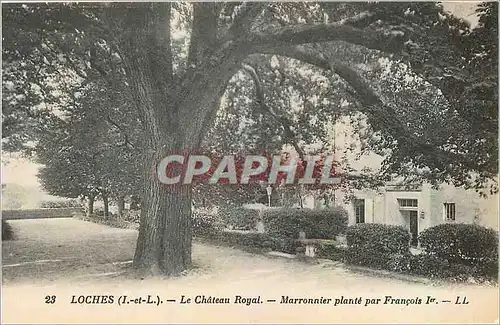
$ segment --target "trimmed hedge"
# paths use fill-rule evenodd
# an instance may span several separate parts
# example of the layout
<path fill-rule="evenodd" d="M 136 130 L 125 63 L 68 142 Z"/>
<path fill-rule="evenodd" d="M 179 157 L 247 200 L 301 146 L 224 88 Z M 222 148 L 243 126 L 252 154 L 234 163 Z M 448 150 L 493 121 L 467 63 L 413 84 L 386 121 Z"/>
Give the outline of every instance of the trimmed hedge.
<path fill-rule="evenodd" d="M 398 254 L 390 254 L 385 269 L 395 272 L 410 272 L 412 265 L 412 260 L 414 256 L 409 252 L 408 253 Z"/>
<path fill-rule="evenodd" d="M 57 201 L 42 201 L 40 207 L 43 208 L 66 208 L 73 207 L 79 208 L 83 207 L 79 200 L 73 199 L 69 199 L 71 200 Z"/>
<path fill-rule="evenodd" d="M 461 264 L 451 263 L 445 260 L 432 255 L 421 254 L 419 255 L 411 256 L 409 260 L 409 269 L 410 273 L 431 278 L 447 278 L 466 279 L 472 276 L 478 276 L 476 268 Z"/>
<path fill-rule="evenodd" d="M 471 264 L 472 265 L 479 263 L 498 260 L 498 233 L 492 229 L 473 224 L 467 224 L 459 223 L 457 224 L 442 224 L 427 229 L 422 232 L 419 237 L 420 245 L 426 254 L 435 256 L 453 263 Z"/>
<path fill-rule="evenodd" d="M 332 239 L 337 235 L 344 232 L 347 227 L 348 216 L 347 211 L 341 208 L 333 208 L 331 209 L 314 210 L 308 209 L 288 209 L 270 210 L 264 211 L 263 218 L 266 230 L 273 237 L 297 239 L 300 231 L 304 231 L 307 238 Z"/>
<path fill-rule="evenodd" d="M 440 263 L 447 263 L 448 267 L 455 264 L 452 268 L 462 270 L 464 274 L 490 277 L 494 278 L 498 278 L 498 233 L 492 229 L 486 228 L 480 225 L 459 223 L 457 224 L 442 224 L 427 229 L 422 232 L 419 237 L 420 243 L 425 255 L 428 260 L 440 260 Z"/>
<path fill-rule="evenodd" d="M 409 250 L 410 234 L 406 228 L 399 226 L 380 224 L 371 224 L 358 224 L 348 227 L 346 234 L 348 248 L 345 257 L 346 263 L 384 269 L 390 269 L 396 255 L 407 256 L 411 254 Z"/>
<path fill-rule="evenodd" d="M 81 215 L 83 216 L 77 216 L 73 218 L 77 218 L 76 219 L 95 223 L 104 225 L 115 228 L 128 229 L 139 229 L 139 223 L 137 222 L 133 222 L 127 221 L 120 219 L 113 219 L 111 218 L 105 219 L 101 217 L 98 217 L 94 215 L 89 216 L 85 216 Z"/>
<path fill-rule="evenodd" d="M 323 258 L 328 259 L 335 261 L 344 261 L 345 256 L 346 252 L 346 248 L 343 247 L 333 242 L 331 243 L 321 243 L 321 244 L 317 246 L 316 256 L 319 258 Z"/>
<path fill-rule="evenodd" d="M 216 215 L 212 214 L 200 209 L 201 210 L 196 210 L 192 212 L 192 228 L 193 234 L 198 235 L 205 236 L 214 234 L 219 232 L 222 230 L 222 226 L 219 221 Z"/>
<path fill-rule="evenodd" d="M 13 240 L 14 238 L 14 233 L 12 228 L 11 225 L 4 220 L 2 220 L 2 241 Z"/>
<path fill-rule="evenodd" d="M 209 239 L 221 244 L 233 245 L 247 250 L 256 251 L 279 251 L 287 253 L 294 254 L 296 249 L 300 245 L 297 241 L 292 239 L 274 238 L 265 233 L 230 231 L 220 231 L 216 232 L 201 234 L 200 237 Z"/>
<path fill-rule="evenodd" d="M 275 245 L 273 239 L 265 234 L 261 233 L 246 233 L 227 231 L 224 231 L 217 233 L 214 239 L 222 243 L 227 244 L 238 246 L 243 246 L 258 249 L 272 249 Z"/>
<path fill-rule="evenodd" d="M 253 230 L 256 226 L 259 219 L 259 211 L 254 209 L 249 209 L 241 207 L 225 206 L 221 206 L 219 209 L 219 217 L 226 226 L 230 226 L 234 229 L 241 230 Z"/>

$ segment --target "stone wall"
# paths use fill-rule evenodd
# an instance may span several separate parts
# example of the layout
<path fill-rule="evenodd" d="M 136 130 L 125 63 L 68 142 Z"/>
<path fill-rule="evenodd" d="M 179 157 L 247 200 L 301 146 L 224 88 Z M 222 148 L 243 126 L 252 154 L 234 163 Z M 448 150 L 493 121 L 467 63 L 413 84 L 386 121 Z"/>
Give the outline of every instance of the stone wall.
<path fill-rule="evenodd" d="M 8 220 L 29 219 L 52 218 L 62 218 L 73 217 L 79 215 L 83 215 L 84 211 L 80 208 L 47 208 L 43 209 L 38 209 L 16 210 L 2 210 L 2 219 Z"/>

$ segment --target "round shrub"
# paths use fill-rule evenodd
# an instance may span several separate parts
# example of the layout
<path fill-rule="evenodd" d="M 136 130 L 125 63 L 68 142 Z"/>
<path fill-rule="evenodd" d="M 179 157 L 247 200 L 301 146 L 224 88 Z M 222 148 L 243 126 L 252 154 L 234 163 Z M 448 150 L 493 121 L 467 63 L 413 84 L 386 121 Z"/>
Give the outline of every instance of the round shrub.
<path fill-rule="evenodd" d="M 2 241 L 13 240 L 14 238 L 14 233 L 12 228 L 11 225 L 4 220 L 2 220 Z"/>
<path fill-rule="evenodd" d="M 346 230 L 348 218 L 347 211 L 341 208 L 332 208 L 330 209 L 313 210 L 309 209 L 288 209 L 270 210 L 264 211 L 263 220 L 266 230 L 272 237 L 297 239 L 300 231 L 305 231 L 307 238 L 332 239 Z"/>
<path fill-rule="evenodd" d="M 459 224 L 443 224 L 432 227 L 425 230 L 420 234 L 419 239 L 422 248 L 426 254 L 436 256 L 437 258 L 444 259 L 451 263 L 457 263 L 469 265 L 477 265 L 494 262 L 498 261 L 498 233 L 492 229 L 486 228 L 479 225 L 458 223 Z"/>
<path fill-rule="evenodd" d="M 445 278 L 459 280 L 466 280 L 471 277 L 481 276 L 480 271 L 478 268 L 467 265 L 456 263 L 451 263 L 444 259 L 438 257 L 434 255 L 421 254 L 419 255 L 411 256 L 410 260 L 409 271 L 413 274 L 433 278 Z"/>
<path fill-rule="evenodd" d="M 395 255 L 410 255 L 409 244 L 411 236 L 408 230 L 401 226 L 369 223 L 371 224 L 357 224 L 347 228 L 346 236 L 348 249 L 347 250 L 345 260 L 347 263 L 372 267 L 386 269 L 390 269 L 390 264 Z"/>
<path fill-rule="evenodd" d="M 408 272 L 411 268 L 411 263 L 412 255 L 410 254 L 392 254 L 389 258 L 388 262 L 387 263 L 387 270 L 393 271 L 396 272 Z"/>
<path fill-rule="evenodd" d="M 474 267 L 476 271 L 476 275 L 484 277 L 491 279 L 498 279 L 499 273 L 499 268 L 498 259 L 495 260 L 487 261 L 480 263 L 474 266 Z"/>
<path fill-rule="evenodd" d="M 445 260 L 432 256 L 423 254 L 412 256 L 410 260 L 410 269 L 411 273 L 428 277 L 435 278 L 444 278 L 450 276 L 450 267 L 449 263 Z"/>

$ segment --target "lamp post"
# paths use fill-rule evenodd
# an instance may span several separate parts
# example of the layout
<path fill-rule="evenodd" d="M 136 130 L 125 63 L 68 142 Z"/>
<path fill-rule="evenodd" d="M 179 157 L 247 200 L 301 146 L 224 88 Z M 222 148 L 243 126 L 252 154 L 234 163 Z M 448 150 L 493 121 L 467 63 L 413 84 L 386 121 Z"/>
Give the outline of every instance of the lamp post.
<path fill-rule="evenodd" d="M 268 185 L 266 188 L 266 190 L 268 198 L 268 206 L 271 207 L 271 197 L 272 189 L 271 185 Z"/>

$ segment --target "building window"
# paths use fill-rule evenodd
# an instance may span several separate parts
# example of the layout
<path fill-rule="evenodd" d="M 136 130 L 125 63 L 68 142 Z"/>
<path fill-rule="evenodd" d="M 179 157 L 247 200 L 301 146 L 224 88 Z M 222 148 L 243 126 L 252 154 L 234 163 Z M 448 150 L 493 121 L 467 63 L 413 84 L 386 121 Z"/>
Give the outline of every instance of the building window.
<path fill-rule="evenodd" d="M 356 219 L 356 223 L 365 223 L 365 200 L 363 199 L 355 199 L 354 202 L 354 208 Z"/>
<path fill-rule="evenodd" d="M 418 200 L 416 199 L 398 199 L 399 206 L 402 207 L 418 207 Z"/>
<path fill-rule="evenodd" d="M 444 216 L 446 221 L 455 221 L 456 216 L 456 212 L 455 203 L 444 203 Z"/>

